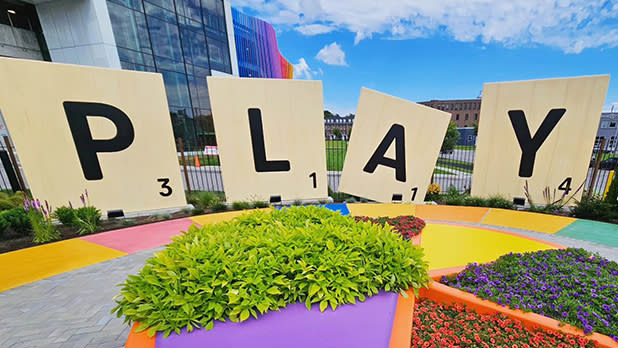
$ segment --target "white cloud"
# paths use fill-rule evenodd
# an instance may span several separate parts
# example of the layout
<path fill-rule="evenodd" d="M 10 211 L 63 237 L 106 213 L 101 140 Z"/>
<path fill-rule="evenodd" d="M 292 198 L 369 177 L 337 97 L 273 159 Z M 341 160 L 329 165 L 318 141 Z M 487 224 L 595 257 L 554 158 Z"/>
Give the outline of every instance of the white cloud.
<path fill-rule="evenodd" d="M 478 40 L 484 44 L 500 43 L 508 47 L 534 45 L 538 44 L 558 48 L 568 53 L 578 53 L 587 48 L 618 46 L 618 3 L 614 0 L 519 0 L 445 0 L 441 1 L 409 0 L 236 0 L 235 6 L 249 7 L 271 23 L 297 30 L 307 35 L 315 35 L 326 30 L 345 30 L 355 33 L 355 42 L 374 37 L 394 39 L 404 39 L 429 36 L 437 34 L 447 35 L 457 40 L 466 42 Z"/>
<path fill-rule="evenodd" d="M 308 25 L 304 25 L 295 27 L 295 31 L 296 30 L 304 35 L 309 36 L 317 35 L 327 33 L 337 29 L 334 27 L 321 24 L 310 24 Z"/>
<path fill-rule="evenodd" d="M 334 42 L 329 45 L 324 46 L 318 53 L 316 56 L 317 59 L 325 63 L 330 65 L 345 66 L 347 65 L 345 61 L 345 54 L 338 43 Z"/>
<path fill-rule="evenodd" d="M 311 70 L 311 69 L 306 62 L 304 58 L 300 58 L 298 63 L 297 64 L 293 64 L 293 72 L 294 78 L 299 79 L 307 79 L 309 80 L 313 78 L 314 71 Z"/>

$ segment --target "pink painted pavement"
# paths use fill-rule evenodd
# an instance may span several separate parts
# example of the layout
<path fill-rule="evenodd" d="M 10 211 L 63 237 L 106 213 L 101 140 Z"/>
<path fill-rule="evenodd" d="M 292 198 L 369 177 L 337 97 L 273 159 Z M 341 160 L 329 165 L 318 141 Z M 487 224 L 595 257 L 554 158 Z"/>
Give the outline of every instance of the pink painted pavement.
<path fill-rule="evenodd" d="M 80 239 L 130 254 L 145 250 L 156 248 L 171 243 L 171 237 L 181 234 L 181 231 L 185 231 L 194 223 L 190 219 L 184 218 L 137 226 L 81 237 Z"/>

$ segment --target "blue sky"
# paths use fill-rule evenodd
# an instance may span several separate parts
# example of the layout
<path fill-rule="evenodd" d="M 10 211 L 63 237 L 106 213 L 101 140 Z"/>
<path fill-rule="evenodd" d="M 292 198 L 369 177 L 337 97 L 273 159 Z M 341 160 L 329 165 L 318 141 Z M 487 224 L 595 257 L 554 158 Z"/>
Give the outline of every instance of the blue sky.
<path fill-rule="evenodd" d="M 613 103 L 618 111 L 618 1 L 568 0 L 523 1 L 516 5 L 510 0 L 444 0 L 437 4 L 421 0 L 382 0 L 378 2 L 367 0 L 274 0 L 232 0 L 232 4 L 247 13 L 268 20 L 277 30 L 280 51 L 295 67 L 295 78 L 323 80 L 325 108 L 342 115 L 355 111 L 361 87 L 367 87 L 412 101 L 476 98 L 481 92 L 484 82 L 506 81 L 601 74 L 611 74 L 610 83 L 604 110 L 609 110 Z"/>

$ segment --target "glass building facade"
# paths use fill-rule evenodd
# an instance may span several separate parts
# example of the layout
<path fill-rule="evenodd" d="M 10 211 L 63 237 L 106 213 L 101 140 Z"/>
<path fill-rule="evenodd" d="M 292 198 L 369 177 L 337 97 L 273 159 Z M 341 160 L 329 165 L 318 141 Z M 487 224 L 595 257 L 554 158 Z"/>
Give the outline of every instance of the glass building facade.
<path fill-rule="evenodd" d="M 204 145 L 215 145 L 215 140 L 206 79 L 213 70 L 232 74 L 223 0 L 107 0 L 107 5 L 120 61 L 122 69 L 157 72 L 163 75 L 175 136 L 183 138 L 185 150 L 195 150 Z"/>
<path fill-rule="evenodd" d="M 275 31 L 270 24 L 257 18 L 245 14 L 233 8 L 232 14 L 239 72 L 239 76 L 244 77 L 267 78 L 278 78 L 293 79 L 293 67 L 279 52 Z"/>

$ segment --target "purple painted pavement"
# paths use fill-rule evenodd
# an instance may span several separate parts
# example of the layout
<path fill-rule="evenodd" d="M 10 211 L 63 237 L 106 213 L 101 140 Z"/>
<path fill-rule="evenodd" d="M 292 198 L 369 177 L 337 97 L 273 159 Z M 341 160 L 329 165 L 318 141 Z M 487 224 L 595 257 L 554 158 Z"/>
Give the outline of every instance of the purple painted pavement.
<path fill-rule="evenodd" d="M 276 348 L 388 348 L 398 297 L 397 293 L 381 292 L 377 295 L 367 298 L 365 302 L 359 302 L 355 305 L 344 305 L 333 311 L 330 307 L 323 312 L 319 312 L 319 305 L 314 304 L 309 312 L 302 303 L 291 304 L 279 311 L 269 312 L 257 319 L 252 318 L 241 323 L 225 322 L 216 322 L 212 331 L 198 330 L 188 334 L 183 330 L 182 335 L 172 334 L 165 340 L 161 334 L 156 335 L 156 348 L 163 348 Z"/>

